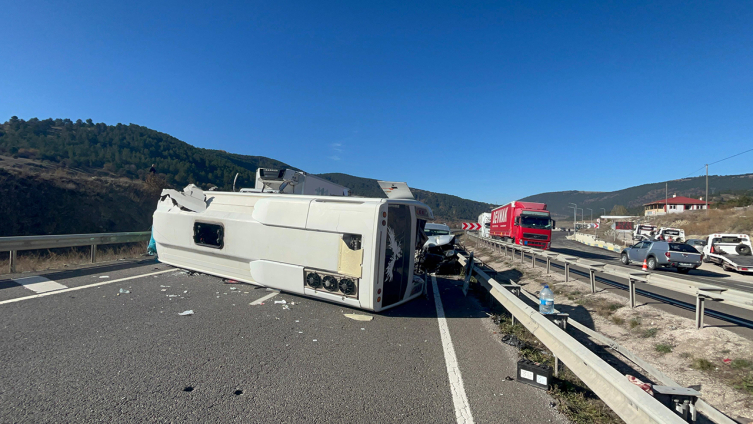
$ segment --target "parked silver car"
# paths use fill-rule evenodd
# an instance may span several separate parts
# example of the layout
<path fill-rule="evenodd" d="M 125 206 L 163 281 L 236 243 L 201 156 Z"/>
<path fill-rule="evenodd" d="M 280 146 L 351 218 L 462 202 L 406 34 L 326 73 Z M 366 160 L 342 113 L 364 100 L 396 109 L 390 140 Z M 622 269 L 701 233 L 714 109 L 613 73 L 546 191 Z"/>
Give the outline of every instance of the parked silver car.
<path fill-rule="evenodd" d="M 703 249 L 706 244 L 706 240 L 696 239 L 687 239 L 685 243 L 695 248 L 699 253 L 703 253 Z"/>
<path fill-rule="evenodd" d="M 679 243 L 660 241 L 641 241 L 634 245 L 623 250 L 621 254 L 621 262 L 626 265 L 633 263 L 643 264 L 645 260 L 649 269 L 653 270 L 662 267 L 675 267 L 679 273 L 688 273 L 690 269 L 698 268 L 701 264 L 701 254 L 697 252 L 694 247 L 684 243 Z"/>

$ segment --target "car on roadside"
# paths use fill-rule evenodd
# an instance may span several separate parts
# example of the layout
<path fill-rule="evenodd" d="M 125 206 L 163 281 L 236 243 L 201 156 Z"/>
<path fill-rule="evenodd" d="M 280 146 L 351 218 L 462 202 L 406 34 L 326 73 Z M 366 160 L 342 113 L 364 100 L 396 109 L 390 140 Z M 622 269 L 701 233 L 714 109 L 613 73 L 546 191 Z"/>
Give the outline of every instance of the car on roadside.
<path fill-rule="evenodd" d="M 701 264 L 701 255 L 694 247 L 684 243 L 680 243 L 661 241 L 655 241 L 643 240 L 630 247 L 624 249 L 621 255 L 620 260 L 625 266 L 633 263 L 643 264 L 646 260 L 647 267 L 651 270 L 664 267 L 672 267 L 676 268 L 677 272 L 683 274 L 687 273 L 692 269 L 698 268 Z"/>
<path fill-rule="evenodd" d="M 703 253 L 704 246 L 706 246 L 706 241 L 701 239 L 689 239 L 685 241 L 685 243 L 695 248 L 699 253 Z"/>

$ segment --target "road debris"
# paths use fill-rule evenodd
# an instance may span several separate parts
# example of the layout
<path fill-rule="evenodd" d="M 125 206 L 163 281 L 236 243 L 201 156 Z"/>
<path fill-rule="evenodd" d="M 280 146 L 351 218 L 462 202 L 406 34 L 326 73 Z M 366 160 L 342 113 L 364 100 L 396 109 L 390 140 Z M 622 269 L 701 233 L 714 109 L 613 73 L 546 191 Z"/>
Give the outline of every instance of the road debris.
<path fill-rule="evenodd" d="M 287 305 L 283 305 L 283 309 L 286 310 L 290 310 L 290 307 Z"/>
<path fill-rule="evenodd" d="M 223 283 L 226 284 L 239 284 L 240 282 L 236 280 L 230 279 L 223 279 Z"/>
<path fill-rule="evenodd" d="M 358 321 L 362 321 L 366 322 L 371 321 L 373 320 L 373 316 L 358 314 L 344 314 L 345 317 Z"/>
<path fill-rule="evenodd" d="M 105 276 L 99 276 L 100 279 L 111 278 L 107 275 L 103 275 Z"/>
<path fill-rule="evenodd" d="M 129 294 L 130 292 L 129 290 L 121 288 L 119 291 L 119 294 Z"/>
<path fill-rule="evenodd" d="M 194 311 L 192 310 L 187 310 L 183 312 L 178 314 L 180 316 L 186 316 L 193 315 L 194 313 Z"/>
<path fill-rule="evenodd" d="M 275 304 L 281 304 L 285 305 L 287 303 L 286 300 L 277 300 L 279 301 L 274 301 Z"/>

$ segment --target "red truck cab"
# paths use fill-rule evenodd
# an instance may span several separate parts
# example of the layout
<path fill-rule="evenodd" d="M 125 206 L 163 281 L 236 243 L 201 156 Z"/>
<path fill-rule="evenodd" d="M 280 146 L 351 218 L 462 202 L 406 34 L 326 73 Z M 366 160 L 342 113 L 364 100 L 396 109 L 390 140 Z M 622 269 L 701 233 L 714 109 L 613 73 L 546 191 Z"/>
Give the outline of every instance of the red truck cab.
<path fill-rule="evenodd" d="M 551 232 L 554 226 L 550 213 L 546 208 L 546 204 L 541 203 L 513 201 L 492 211 L 490 230 L 490 237 L 541 249 L 549 249 L 551 244 Z"/>

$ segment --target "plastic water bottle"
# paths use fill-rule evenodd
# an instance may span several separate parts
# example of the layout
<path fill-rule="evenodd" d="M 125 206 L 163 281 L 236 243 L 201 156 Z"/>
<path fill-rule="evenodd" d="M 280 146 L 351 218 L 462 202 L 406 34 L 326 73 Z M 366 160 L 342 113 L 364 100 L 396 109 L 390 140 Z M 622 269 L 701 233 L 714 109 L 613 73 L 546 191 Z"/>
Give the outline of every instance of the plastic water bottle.
<path fill-rule="evenodd" d="M 543 289 L 540 291 L 539 300 L 540 301 L 539 310 L 541 314 L 550 314 L 554 313 L 554 293 L 550 290 L 548 285 L 545 285 Z"/>

